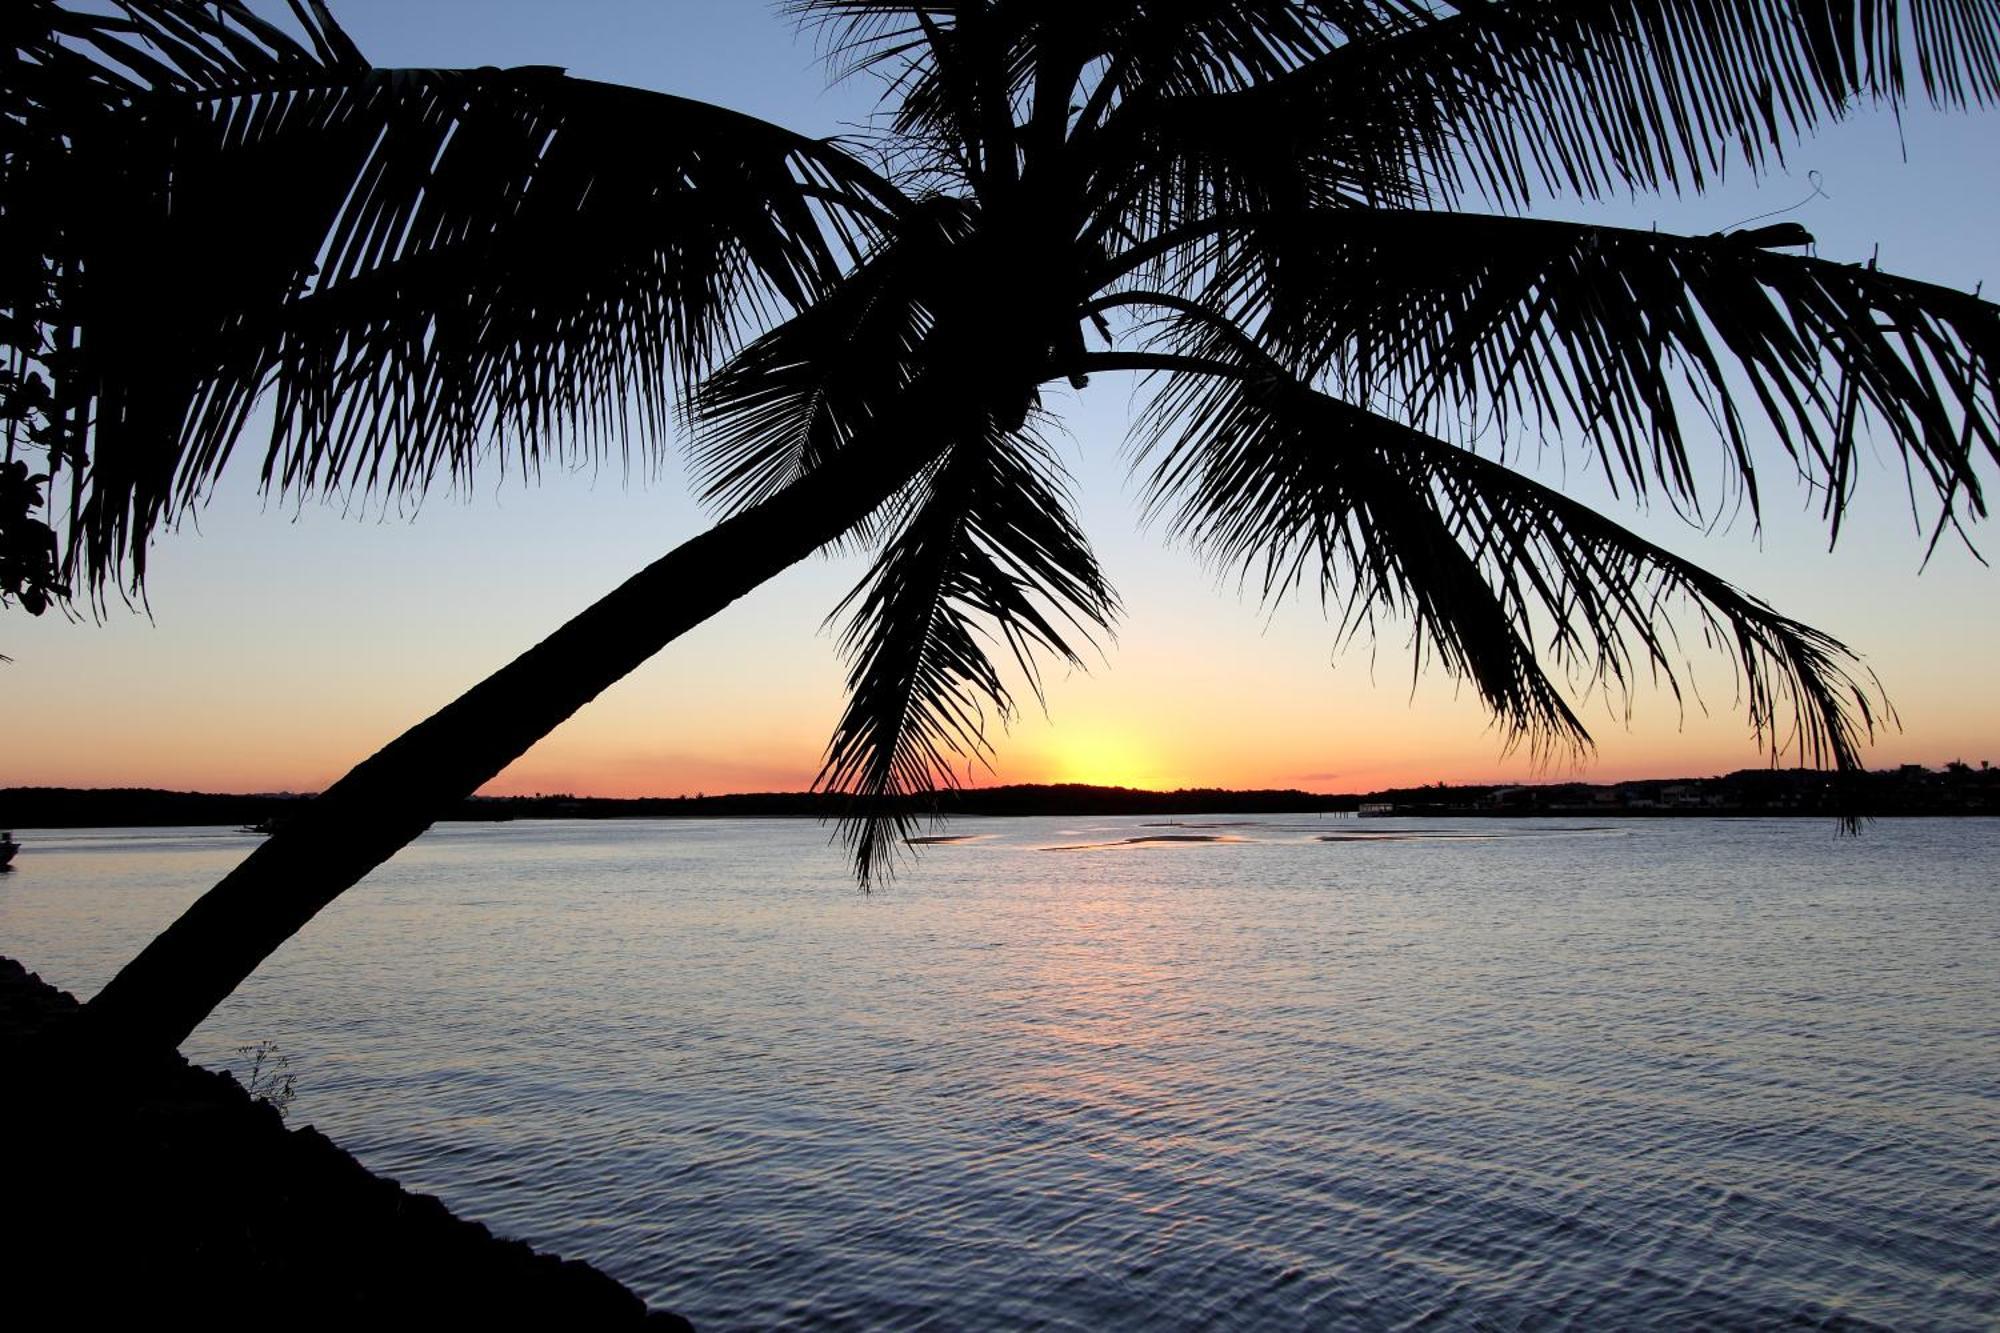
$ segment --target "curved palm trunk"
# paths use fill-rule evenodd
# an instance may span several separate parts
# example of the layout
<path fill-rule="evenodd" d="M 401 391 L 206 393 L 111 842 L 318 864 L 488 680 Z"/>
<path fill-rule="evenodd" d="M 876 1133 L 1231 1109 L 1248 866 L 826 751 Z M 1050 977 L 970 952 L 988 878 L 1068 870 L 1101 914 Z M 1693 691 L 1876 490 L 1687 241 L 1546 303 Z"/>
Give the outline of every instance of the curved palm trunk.
<path fill-rule="evenodd" d="M 470 795 L 581 707 L 687 630 L 850 528 L 911 478 L 936 449 L 900 441 L 878 451 L 850 448 L 807 478 L 671 551 L 486 680 L 376 753 L 311 802 L 126 965 L 86 1008 L 104 1035 L 142 1044 L 177 1046 L 265 959 L 327 904 L 426 830 L 439 815 Z"/>

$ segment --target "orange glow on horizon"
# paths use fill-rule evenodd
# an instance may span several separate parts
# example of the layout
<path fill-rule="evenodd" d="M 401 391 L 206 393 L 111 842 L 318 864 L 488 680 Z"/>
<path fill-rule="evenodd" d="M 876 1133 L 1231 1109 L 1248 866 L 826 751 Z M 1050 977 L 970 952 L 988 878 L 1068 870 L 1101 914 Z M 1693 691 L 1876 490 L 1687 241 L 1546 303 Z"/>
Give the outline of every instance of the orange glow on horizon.
<path fill-rule="evenodd" d="M 1125 728 L 1085 723 L 1053 730 L 1049 737 L 1051 752 L 1042 756 L 1043 776 L 1027 780 L 1054 783 L 1075 783 L 1106 787 L 1157 788 L 1166 782 L 1158 748 Z"/>

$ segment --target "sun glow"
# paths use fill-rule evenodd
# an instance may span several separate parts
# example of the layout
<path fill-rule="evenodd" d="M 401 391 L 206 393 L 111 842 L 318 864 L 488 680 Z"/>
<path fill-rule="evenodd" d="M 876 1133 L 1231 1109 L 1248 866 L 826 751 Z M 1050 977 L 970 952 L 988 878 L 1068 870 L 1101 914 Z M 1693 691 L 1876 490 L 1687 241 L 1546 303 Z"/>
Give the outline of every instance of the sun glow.
<path fill-rule="evenodd" d="M 1168 784 L 1158 749 L 1144 739 L 1119 730 L 1071 726 L 1058 732 L 1048 760 L 1049 782 L 1156 789 Z"/>

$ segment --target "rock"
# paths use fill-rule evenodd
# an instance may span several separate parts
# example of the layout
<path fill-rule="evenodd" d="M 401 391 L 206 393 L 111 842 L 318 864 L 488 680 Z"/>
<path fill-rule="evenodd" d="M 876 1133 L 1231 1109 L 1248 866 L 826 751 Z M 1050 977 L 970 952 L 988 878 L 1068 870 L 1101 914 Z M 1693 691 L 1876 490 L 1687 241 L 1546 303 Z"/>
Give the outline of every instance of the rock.
<path fill-rule="evenodd" d="M 88 1035 L 76 1002 L 8 959 L 0 959 L 0 1136 L 5 1196 L 0 1198 L 0 1254 L 6 1254 L 7 1279 L 0 1286 L 0 1326 L 23 1329 L 154 1324 L 178 1315 L 201 1324 L 395 1326 L 435 1321 L 454 1328 L 484 1323 L 587 1329 L 690 1329 L 679 1315 L 649 1310 L 627 1287 L 583 1262 L 546 1255 L 451 1214 L 440 1201 L 373 1175 L 316 1129 L 287 1130 L 271 1107 L 252 1100 L 233 1078 L 171 1057 L 108 1048 Z"/>

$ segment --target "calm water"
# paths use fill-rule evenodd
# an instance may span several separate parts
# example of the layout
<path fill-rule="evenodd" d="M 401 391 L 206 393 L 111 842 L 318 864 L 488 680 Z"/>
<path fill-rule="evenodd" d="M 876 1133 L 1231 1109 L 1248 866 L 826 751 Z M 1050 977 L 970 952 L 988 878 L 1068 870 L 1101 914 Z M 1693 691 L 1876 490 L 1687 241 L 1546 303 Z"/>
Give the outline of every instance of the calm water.
<path fill-rule="evenodd" d="M 1222 830 L 1244 842 L 1039 850 L 1143 835 L 1142 821 L 964 821 L 889 891 L 859 897 L 817 825 L 775 821 L 459 826 L 429 836 L 313 923 L 195 1036 L 190 1055 L 241 1070 L 238 1045 L 276 1041 L 298 1077 L 293 1123 L 314 1122 L 375 1167 L 507 1233 L 596 1263 L 707 1329 L 1671 1328 L 1781 1325 L 1995 1328 L 2000 1302 L 2000 821 L 1884 822 L 1857 843 L 1816 822 L 1684 821 L 1580 829 L 1576 822 L 1265 821 Z M 35 833 L 0 889 L 0 950 L 85 994 L 253 844 L 243 836 L 185 830 Z M 1493 836 L 1318 842 L 1395 830 Z"/>

